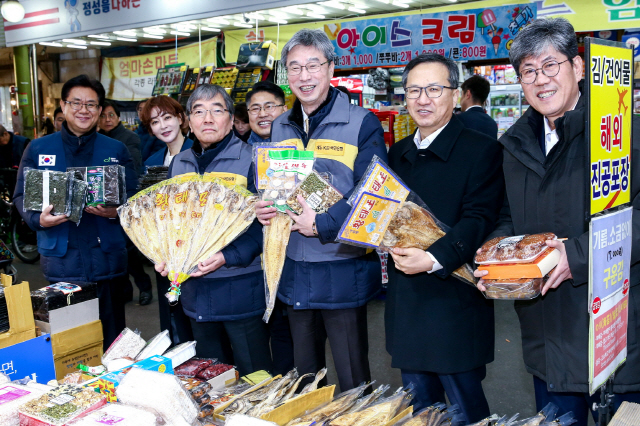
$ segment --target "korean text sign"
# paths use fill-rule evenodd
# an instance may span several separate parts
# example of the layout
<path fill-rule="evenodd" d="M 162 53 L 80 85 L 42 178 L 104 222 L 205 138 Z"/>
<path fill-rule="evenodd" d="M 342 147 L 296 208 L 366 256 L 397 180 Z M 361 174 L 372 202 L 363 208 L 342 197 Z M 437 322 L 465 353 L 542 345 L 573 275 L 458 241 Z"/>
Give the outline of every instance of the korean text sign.
<path fill-rule="evenodd" d="M 616 43 L 601 44 L 606 42 L 588 38 L 589 54 L 585 66 L 588 78 L 589 108 L 588 123 L 589 121 L 590 147 L 590 214 L 594 215 L 607 209 L 629 203 L 631 190 L 631 169 L 630 160 L 632 135 L 631 135 L 633 111 L 633 50 Z"/>
<path fill-rule="evenodd" d="M 631 207 L 592 219 L 590 226 L 590 241 L 589 310 L 590 315 L 589 352 L 589 384 L 591 395 L 603 385 L 620 364 L 625 361 L 627 350 L 627 328 L 632 235 L 632 209 Z"/>
<path fill-rule="evenodd" d="M 431 52 L 437 53 L 456 60 L 468 60 L 506 58 L 513 39 L 519 31 L 536 17 L 536 5 L 532 4 L 497 6 L 486 8 L 443 13 L 410 15 L 328 24 L 323 27 L 334 45 L 339 58 L 336 68 L 348 68 L 405 64 L 419 54 Z"/>

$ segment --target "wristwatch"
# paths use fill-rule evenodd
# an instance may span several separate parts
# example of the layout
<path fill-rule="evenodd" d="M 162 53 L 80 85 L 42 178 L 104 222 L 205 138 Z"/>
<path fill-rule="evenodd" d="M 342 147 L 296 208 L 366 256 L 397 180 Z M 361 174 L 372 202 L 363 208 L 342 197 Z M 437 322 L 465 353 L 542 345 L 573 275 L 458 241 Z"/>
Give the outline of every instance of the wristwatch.
<path fill-rule="evenodd" d="M 312 231 L 315 236 L 318 236 L 317 227 L 316 229 L 316 224 L 315 219 L 312 225 Z"/>

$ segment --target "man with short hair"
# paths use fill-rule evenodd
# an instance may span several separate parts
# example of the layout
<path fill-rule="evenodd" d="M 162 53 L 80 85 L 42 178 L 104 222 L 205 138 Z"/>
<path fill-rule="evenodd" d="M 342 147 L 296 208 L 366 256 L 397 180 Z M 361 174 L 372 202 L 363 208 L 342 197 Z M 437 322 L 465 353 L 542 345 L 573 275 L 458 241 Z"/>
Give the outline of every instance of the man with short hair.
<path fill-rule="evenodd" d="M 127 271 L 127 257 L 125 235 L 120 225 L 116 207 L 86 207 L 78 224 L 70 223 L 66 215 L 53 215 L 53 205 L 45 206 L 43 211 L 23 211 L 24 195 L 24 171 L 26 167 L 43 170 L 66 171 L 68 167 L 87 167 L 101 165 L 123 165 L 126 170 L 126 188 L 128 197 L 136 193 L 137 180 L 131 157 L 126 147 L 120 142 L 97 133 L 96 129 L 105 94 L 102 84 L 83 75 L 68 80 L 62 87 L 60 105 L 66 118 L 61 131 L 35 140 L 29 144 L 20 164 L 14 199 L 18 211 L 28 225 L 38 233 L 38 249 L 41 255 L 40 263 L 45 278 L 51 282 L 69 281 L 94 282 L 98 283 L 99 315 L 102 323 L 105 349 L 116 339 L 125 326 L 124 301 L 122 297 L 122 283 Z M 49 161 L 45 166 L 39 159 L 48 157 Z"/>
<path fill-rule="evenodd" d="M 260 370 L 271 371 L 272 365 L 268 331 L 262 319 L 266 306 L 264 290 L 264 280 L 260 257 L 262 250 L 262 228 L 255 220 L 248 230 L 226 247 L 198 265 L 198 269 L 181 287 L 181 302 L 185 313 L 190 319 L 194 339 L 198 342 L 196 352 L 199 357 L 215 358 L 224 363 L 236 365 L 242 376 Z M 234 109 L 233 101 L 223 88 L 217 85 L 202 84 L 192 93 L 187 102 L 190 128 L 197 138 L 190 149 L 178 153 L 173 159 L 169 168 L 168 178 L 189 173 L 207 174 L 232 179 L 232 183 L 243 186 L 252 192 L 256 192 L 252 164 L 252 148 L 237 137 L 232 130 Z M 165 277 L 168 273 L 163 262 L 155 267 Z"/>
<path fill-rule="evenodd" d="M 64 114 L 61 108 L 57 107 L 54 112 L 54 127 L 56 132 L 57 132 L 61 131 L 62 127 L 62 123 L 64 123 L 65 119 Z"/>
<path fill-rule="evenodd" d="M 115 102 L 109 100 L 105 100 L 98 124 L 101 133 L 107 136 L 120 141 L 126 146 L 130 153 L 134 162 L 134 166 L 138 174 L 138 176 L 141 172 L 142 166 L 141 144 L 139 136 L 133 132 L 125 128 L 120 120 L 121 113 Z"/>
<path fill-rule="evenodd" d="M 295 365 L 300 373 L 314 373 L 326 366 L 325 349 L 327 337 L 330 343 L 341 391 L 353 388 L 371 378 L 368 357 L 367 302 L 377 295 L 381 287 L 380 260 L 375 252 L 367 253 L 365 249 L 334 242 L 351 208 L 343 198 L 325 213 L 317 214 L 299 196 L 304 212 L 300 215 L 290 214 L 294 222 L 278 292 L 278 298 L 288 305 L 289 320 L 294 344 Z M 330 85 L 337 56 L 331 42 L 323 31 L 305 29 L 296 33 L 282 49 L 282 61 L 286 67 L 290 87 L 297 99 L 293 107 L 272 122 L 271 139 L 275 142 L 287 140 L 304 150 L 316 152 L 314 170 L 331 176 L 333 185 L 348 199 L 375 154 L 385 162 L 387 157 L 381 124 L 374 114 L 350 103 L 347 96 Z M 257 202 L 256 209 L 259 220 L 266 226 L 277 213 L 271 202 Z"/>
<path fill-rule="evenodd" d="M 472 286 L 451 275 L 456 269 L 473 260 L 476 250 L 495 226 L 503 197 L 504 185 L 501 168 L 502 152 L 496 139 L 466 128 L 453 112 L 458 96 L 458 69 L 455 61 L 436 54 L 424 54 L 416 57 L 406 66 L 402 78 L 408 112 L 418 126 L 416 133 L 393 145 L 389 152 L 389 164 L 410 189 L 415 192 L 439 220 L 451 227 L 447 234 L 433 243 L 426 251 L 416 248 L 394 248 L 391 254 L 388 291 L 385 314 L 386 346 L 392 358 L 392 366 L 401 369 L 403 384 L 415 383 L 414 409 L 419 410 L 436 403 L 445 403 L 445 393 L 451 404 L 458 404 L 467 424 L 477 422 L 490 414 L 481 383 L 486 375 L 486 365 L 494 360 L 494 305 Z"/>
<path fill-rule="evenodd" d="M 461 95 L 460 104 L 463 112 L 457 116 L 466 127 L 483 133 L 493 138 L 497 139 L 498 125 L 484 110 L 484 105 L 491 89 L 488 81 L 484 78 L 478 75 L 474 75 L 465 81 L 461 86 Z"/>
<path fill-rule="evenodd" d="M 589 142 L 586 138 L 585 119 L 588 109 L 588 99 L 584 96 L 583 61 L 579 55 L 575 31 L 567 19 L 537 19 L 517 34 L 510 49 L 510 61 L 518 75 L 524 95 L 530 106 L 524 114 L 499 140 L 504 147 L 503 167 L 506 184 L 505 204 L 496 230 L 490 237 L 551 232 L 565 240 L 546 241 L 547 245 L 561 251 L 560 261 L 542 289 L 542 297 L 514 303 L 520 321 L 524 362 L 527 370 L 533 376 L 537 410 L 552 402 L 559 406 L 559 415 L 572 410 L 579 425 L 587 425 L 589 411 L 600 398 L 599 392 L 589 397 L 588 366 L 589 316 L 588 312 L 589 244 L 588 194 L 590 170 L 586 158 Z M 638 344 L 640 301 L 638 293 L 640 278 L 640 165 L 640 121 L 633 117 L 633 135 L 631 159 L 631 198 L 634 209 L 633 220 L 629 309 L 626 362 L 615 373 L 613 385 L 615 408 L 625 401 L 640 402 L 640 348 Z M 482 277 L 484 272 L 476 271 L 476 277 Z M 592 411 L 595 422 L 599 415 Z M 481 280 L 478 287 L 484 289 Z"/>
<path fill-rule="evenodd" d="M 0 125 L 0 168 L 5 168 L 18 167 L 23 154 L 30 141 L 28 138 L 15 134 L 6 130 L 4 126 Z"/>
<path fill-rule="evenodd" d="M 255 84 L 246 96 L 246 101 L 249 117 L 249 121 L 252 132 L 247 142 L 252 145 L 256 142 L 270 142 L 271 127 L 274 120 L 283 113 L 287 111 L 287 107 L 285 104 L 285 96 L 284 91 L 277 85 L 268 81 L 263 81 Z"/>

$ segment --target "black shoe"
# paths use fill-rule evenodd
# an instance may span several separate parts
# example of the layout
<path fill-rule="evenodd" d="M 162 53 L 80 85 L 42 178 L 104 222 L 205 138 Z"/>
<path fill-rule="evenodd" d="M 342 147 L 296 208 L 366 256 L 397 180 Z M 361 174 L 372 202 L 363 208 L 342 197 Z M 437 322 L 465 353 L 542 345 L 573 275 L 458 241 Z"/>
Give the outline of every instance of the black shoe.
<path fill-rule="evenodd" d="M 139 304 L 142 306 L 150 304 L 153 298 L 152 292 L 150 291 L 141 291 L 140 294 L 139 300 Z"/>

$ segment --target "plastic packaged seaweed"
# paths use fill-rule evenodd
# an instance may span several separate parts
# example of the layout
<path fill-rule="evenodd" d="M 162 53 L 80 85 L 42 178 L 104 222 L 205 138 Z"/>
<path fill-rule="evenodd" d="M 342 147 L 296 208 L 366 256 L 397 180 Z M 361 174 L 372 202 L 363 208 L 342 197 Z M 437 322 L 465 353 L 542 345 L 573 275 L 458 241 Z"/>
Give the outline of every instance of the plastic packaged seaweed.
<path fill-rule="evenodd" d="M 342 194 L 317 172 L 314 170 L 299 184 L 288 198 L 287 203 L 290 209 L 296 213 L 301 214 L 303 210 L 297 199 L 298 194 L 302 196 L 310 207 L 319 214 L 324 213 L 332 206 L 343 198 Z"/>
<path fill-rule="evenodd" d="M 49 322 L 49 312 L 58 309 L 71 305 L 73 305 L 97 298 L 97 283 L 93 282 L 79 282 L 73 283 L 63 282 L 59 282 L 31 292 L 31 299 L 35 319 L 44 322 Z"/>
<path fill-rule="evenodd" d="M 79 172 L 88 185 L 87 199 L 86 204 L 90 206 L 104 205 L 105 206 L 118 206 L 125 203 L 127 198 L 126 191 L 125 168 L 120 165 L 107 165 L 103 166 L 79 167 L 69 167 L 66 171 Z"/>
<path fill-rule="evenodd" d="M 72 189 L 69 220 L 79 225 L 85 205 L 88 188 L 88 184 L 84 181 L 75 178 L 71 179 Z"/>
<path fill-rule="evenodd" d="M 70 181 L 74 175 L 64 172 L 25 168 L 24 171 L 24 211 L 42 211 L 50 205 L 53 205 L 52 215 L 71 215 L 71 188 Z"/>

